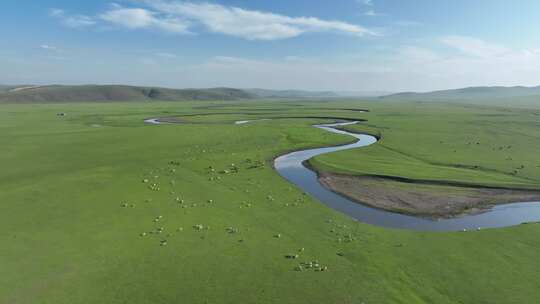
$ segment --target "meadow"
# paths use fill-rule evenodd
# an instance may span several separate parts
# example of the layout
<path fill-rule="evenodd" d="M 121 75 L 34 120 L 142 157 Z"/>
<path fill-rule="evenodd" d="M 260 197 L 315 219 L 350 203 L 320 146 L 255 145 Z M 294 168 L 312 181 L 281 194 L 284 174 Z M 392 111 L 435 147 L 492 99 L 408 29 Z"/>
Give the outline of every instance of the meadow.
<path fill-rule="evenodd" d="M 0 105 L 0 230 L 0 270 L 0 303 L 435 303 L 535 303 L 540 295 L 540 263 L 537 257 L 540 246 L 540 224 L 465 232 L 421 232 L 386 229 L 359 223 L 320 204 L 281 178 L 272 168 L 272 158 L 288 151 L 350 142 L 350 138 L 315 129 L 310 125 L 342 118 L 368 120 L 350 129 L 381 135 L 382 140 L 374 146 L 317 157 L 312 163 L 319 170 L 358 174 L 385 175 L 503 187 L 538 189 L 540 176 L 538 109 L 441 104 L 340 101 L 298 101 L 278 102 L 252 101 L 244 102 L 217 102 Z M 142 120 L 154 117 L 177 117 L 183 124 L 145 125 Z M 234 120 L 270 118 L 274 120 L 234 126 Z M 347 109 L 370 109 L 368 114 Z"/>
<path fill-rule="evenodd" d="M 540 120 L 540 110 L 468 105 L 455 106 L 447 104 L 434 104 L 418 103 L 388 106 L 383 103 L 381 110 L 379 105 L 373 106 L 371 112 L 364 115 L 368 122 L 348 127 L 352 131 L 383 135 L 378 144 L 366 148 L 340 152 L 318 157 L 312 163 L 315 167 L 358 175 L 377 175 L 403 177 L 415 180 L 425 180 L 477 186 L 505 187 L 519 189 L 537 189 L 540 184 L 540 160 L 537 156 L 537 152 L 540 148 Z"/>

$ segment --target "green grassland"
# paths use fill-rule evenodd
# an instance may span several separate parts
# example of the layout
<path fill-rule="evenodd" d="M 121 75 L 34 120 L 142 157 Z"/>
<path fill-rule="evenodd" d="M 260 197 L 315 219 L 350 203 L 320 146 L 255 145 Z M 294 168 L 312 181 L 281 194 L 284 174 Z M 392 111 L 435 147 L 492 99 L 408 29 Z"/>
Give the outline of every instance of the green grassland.
<path fill-rule="evenodd" d="M 402 177 L 414 180 L 422 180 L 499 187 L 540 189 L 540 159 L 537 154 L 540 149 L 540 124 L 538 111 L 522 109 L 492 108 L 481 106 L 459 106 L 418 103 L 413 104 L 386 106 L 374 106 L 371 113 L 364 115 L 368 122 L 347 128 L 357 132 L 362 131 L 382 135 L 382 140 L 376 145 L 360 149 L 345 151 L 317 157 L 312 163 L 316 168 L 362 175 L 364 174 Z"/>
<path fill-rule="evenodd" d="M 0 303 L 408 303 L 535 303 L 540 296 L 540 225 L 536 224 L 463 233 L 432 233 L 385 229 L 359 223 L 318 203 L 281 178 L 272 168 L 271 159 L 285 151 L 350 142 L 350 137 L 332 134 L 310 127 L 314 123 L 330 120 L 314 117 L 338 117 L 369 120 L 353 128 L 382 134 L 382 142 L 372 147 L 320 156 L 314 163 L 330 170 L 344 170 L 360 174 L 382 174 L 530 188 L 538 184 L 538 124 L 534 122 L 534 111 L 445 105 L 342 102 L 290 102 L 268 103 L 251 101 L 242 103 L 172 103 L 5 105 L 0 106 L 0 243 Z M 187 124 L 143 125 L 143 118 L 208 114 L 185 117 Z M 283 118 L 243 125 L 232 125 L 236 119 Z M 353 107 L 371 109 L 370 114 L 341 110 Z M 512 145 L 508 154 L 491 149 L 499 145 Z M 477 165 L 483 170 L 455 168 L 452 164 Z M 303 263 L 316 262 L 327 271 L 316 271 Z M 526 165 L 517 175 L 505 174 L 520 164 Z M 468 146 L 467 141 L 479 141 L 481 145 Z M 513 161 L 504 162 L 510 151 Z M 57 118 L 58 111 L 68 115 Z"/>

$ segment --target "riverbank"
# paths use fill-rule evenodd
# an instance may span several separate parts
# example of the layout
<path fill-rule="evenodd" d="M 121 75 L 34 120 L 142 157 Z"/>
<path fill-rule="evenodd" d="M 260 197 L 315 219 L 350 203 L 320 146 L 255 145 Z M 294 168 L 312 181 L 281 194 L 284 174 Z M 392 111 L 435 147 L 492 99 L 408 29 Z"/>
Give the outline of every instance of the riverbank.
<path fill-rule="evenodd" d="M 517 190 L 476 187 L 461 187 L 449 185 L 418 183 L 411 182 L 407 183 L 378 177 L 362 176 L 355 176 L 325 172 L 320 174 L 318 180 L 326 188 L 357 202 L 376 208 L 399 213 L 430 218 L 450 218 L 463 215 L 470 215 L 484 212 L 496 205 L 517 202 L 531 202 L 540 201 L 540 191 Z"/>

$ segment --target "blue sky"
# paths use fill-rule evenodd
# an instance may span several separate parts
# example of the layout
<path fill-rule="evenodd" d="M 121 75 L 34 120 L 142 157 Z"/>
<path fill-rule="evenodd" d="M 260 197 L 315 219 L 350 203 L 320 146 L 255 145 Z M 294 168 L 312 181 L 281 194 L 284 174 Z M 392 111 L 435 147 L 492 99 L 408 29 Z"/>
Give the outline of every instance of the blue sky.
<path fill-rule="evenodd" d="M 175 87 L 211 87 L 216 86 L 355 91 L 419 91 L 481 85 L 540 85 L 540 1 L 466 0 L 443 1 L 421 0 L 336 0 L 332 1 L 302 0 L 226 0 L 204 1 L 152 0 L 85 1 L 45 0 L 35 1 L 3 0 L 0 14 L 0 84 L 64 84 L 113 83 Z"/>

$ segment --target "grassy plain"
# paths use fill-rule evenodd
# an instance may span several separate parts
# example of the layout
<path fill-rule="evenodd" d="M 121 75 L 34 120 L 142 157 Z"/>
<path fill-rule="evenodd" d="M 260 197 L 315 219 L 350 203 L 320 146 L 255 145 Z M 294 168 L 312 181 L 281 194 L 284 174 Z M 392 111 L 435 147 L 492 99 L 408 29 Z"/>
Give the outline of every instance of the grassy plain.
<path fill-rule="evenodd" d="M 540 263 L 537 258 L 540 247 L 540 224 L 464 233 L 436 233 L 393 230 L 357 223 L 306 196 L 277 175 L 271 167 L 271 159 L 284 151 L 348 142 L 350 138 L 327 133 L 309 126 L 325 120 L 305 117 L 331 116 L 368 119 L 359 129 L 382 133 L 381 143 L 370 148 L 321 156 L 314 163 L 321 168 L 360 174 L 388 174 L 415 178 L 450 179 L 458 181 L 534 188 L 540 176 L 537 152 L 540 144 L 535 111 L 442 105 L 341 102 L 292 102 L 270 103 L 252 101 L 245 103 L 180 103 L 1 105 L 0 112 L 0 243 L 0 303 L 423 303 L 535 303 L 540 296 Z M 152 126 L 142 124 L 143 118 L 207 113 L 219 114 L 185 118 L 190 124 Z M 234 126 L 233 120 L 282 116 L 294 117 Z M 301 263 L 316 261 L 328 271 L 295 270 Z M 371 114 L 339 110 L 349 107 L 370 108 Z M 478 165 L 482 170 L 455 167 L 448 164 Z M 492 149 L 500 145 L 513 146 L 503 153 Z M 524 164 L 515 176 L 506 173 Z M 55 115 L 60 111 L 68 114 L 62 119 Z M 468 146 L 469 141 L 479 141 L 481 145 Z M 285 258 L 298 253 L 298 259 Z M 511 155 L 513 161 L 501 161 Z"/>
<path fill-rule="evenodd" d="M 540 110 L 501 108 L 468 105 L 464 106 L 420 103 L 392 104 L 382 103 L 371 107 L 371 112 L 364 115 L 368 122 L 346 128 L 355 131 L 365 131 L 382 135 L 382 139 L 375 145 L 361 149 L 351 150 L 319 156 L 311 164 L 318 168 L 360 175 L 378 175 L 402 177 L 414 180 L 424 180 L 485 186 L 536 189 L 540 188 L 540 158 L 536 155 L 540 148 Z"/>

